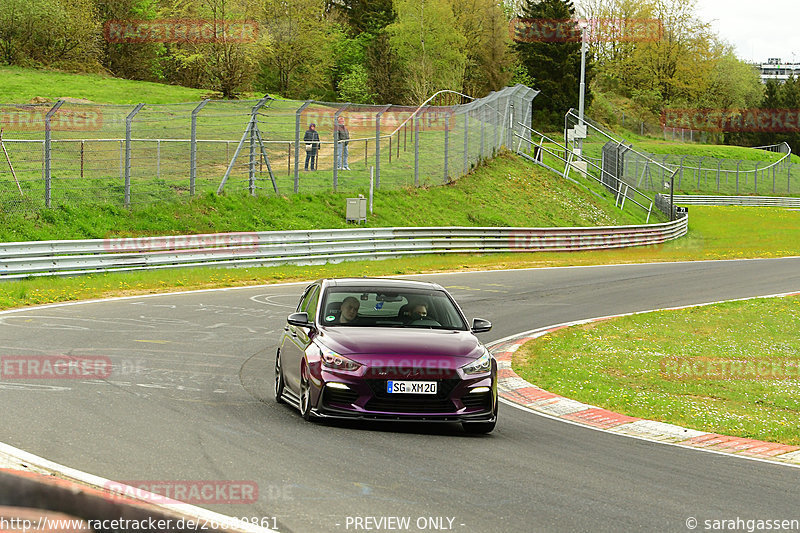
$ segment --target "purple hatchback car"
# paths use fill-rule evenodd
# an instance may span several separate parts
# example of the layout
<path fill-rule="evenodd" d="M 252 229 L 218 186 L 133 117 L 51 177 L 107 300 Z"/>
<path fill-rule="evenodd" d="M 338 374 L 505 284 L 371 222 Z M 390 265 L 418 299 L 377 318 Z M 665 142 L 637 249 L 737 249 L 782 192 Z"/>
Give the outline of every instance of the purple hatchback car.
<path fill-rule="evenodd" d="M 350 418 L 378 420 L 460 422 L 464 430 L 471 433 L 489 433 L 495 428 L 498 410 L 496 361 L 473 334 L 490 330 L 491 322 L 476 318 L 469 327 L 462 312 L 449 293 L 438 284 L 405 280 L 358 278 L 319 280 L 306 288 L 294 313 L 290 315 L 276 355 L 275 368 L 275 396 L 277 401 L 294 404 L 306 420 L 315 417 Z"/>

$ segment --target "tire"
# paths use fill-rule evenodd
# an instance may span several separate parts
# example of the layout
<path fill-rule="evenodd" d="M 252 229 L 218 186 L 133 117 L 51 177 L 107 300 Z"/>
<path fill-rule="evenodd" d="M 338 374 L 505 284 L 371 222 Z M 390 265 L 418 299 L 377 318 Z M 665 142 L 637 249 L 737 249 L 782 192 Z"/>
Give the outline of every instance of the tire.
<path fill-rule="evenodd" d="M 285 387 L 285 383 L 284 378 L 282 372 L 280 356 L 280 351 L 276 352 L 275 367 L 275 372 L 274 389 L 275 399 L 277 403 L 282 404 L 286 402 L 283 398 L 283 394 Z"/>
<path fill-rule="evenodd" d="M 301 371 L 300 396 L 300 412 L 304 420 L 308 421 L 312 419 L 311 412 L 310 384 L 309 382 L 307 366 L 304 366 Z"/>

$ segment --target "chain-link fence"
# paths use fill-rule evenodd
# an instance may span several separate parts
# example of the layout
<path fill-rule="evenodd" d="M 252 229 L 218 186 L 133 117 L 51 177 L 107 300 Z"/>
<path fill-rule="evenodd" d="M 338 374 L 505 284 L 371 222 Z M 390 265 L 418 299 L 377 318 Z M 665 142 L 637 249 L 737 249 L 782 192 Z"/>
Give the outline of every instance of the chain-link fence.
<path fill-rule="evenodd" d="M 483 158 L 489 158 L 520 135 L 530 134 L 514 125 L 521 121 L 530 124 L 532 100 L 539 92 L 518 84 L 464 104 L 449 106 L 379 106 L 272 99 L 231 101 L 208 101 L 180 104 L 123 106 L 60 101 L 55 104 L 0 105 L 0 207 L 3 211 L 30 210 L 62 205 L 99 204 L 130 205 L 175 200 L 209 192 L 264 194 L 310 193 L 323 191 L 368 192 L 371 177 L 376 188 L 398 188 L 446 183 L 467 173 Z M 313 122 L 320 137 L 315 162 L 311 165 L 304 135 Z M 348 136 L 333 126 L 341 119 Z"/>
<path fill-rule="evenodd" d="M 743 195 L 747 194 L 764 195 L 785 195 L 800 194 L 800 165 L 791 162 L 788 145 L 784 143 L 768 147 L 760 147 L 766 150 L 762 160 L 740 160 L 680 154 L 638 154 L 634 152 L 626 151 L 623 156 L 623 179 L 628 183 L 644 190 L 662 192 L 663 183 L 670 173 L 677 171 L 675 182 L 675 190 L 685 193 L 702 194 Z M 651 160 L 657 160 L 661 166 L 652 165 Z M 773 154 L 767 152 L 778 152 Z"/>

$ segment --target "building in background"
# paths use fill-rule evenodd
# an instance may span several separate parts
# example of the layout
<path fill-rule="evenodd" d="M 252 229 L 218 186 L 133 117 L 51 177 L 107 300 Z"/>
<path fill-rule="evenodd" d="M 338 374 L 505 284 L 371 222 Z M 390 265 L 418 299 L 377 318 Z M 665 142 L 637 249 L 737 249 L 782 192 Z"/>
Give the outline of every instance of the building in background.
<path fill-rule="evenodd" d="M 790 76 L 800 77 L 800 63 L 782 63 L 780 58 L 769 58 L 767 63 L 757 64 L 756 66 L 760 71 L 761 82 L 766 83 L 768 79 L 773 79 L 780 83 L 787 81 Z"/>

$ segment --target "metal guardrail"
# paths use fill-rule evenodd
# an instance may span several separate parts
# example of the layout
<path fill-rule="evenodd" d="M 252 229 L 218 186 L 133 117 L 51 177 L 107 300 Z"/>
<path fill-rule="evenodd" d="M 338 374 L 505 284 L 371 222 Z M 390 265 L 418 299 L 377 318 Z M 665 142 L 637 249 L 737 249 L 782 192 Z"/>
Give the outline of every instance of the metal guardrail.
<path fill-rule="evenodd" d="M 715 196 L 693 195 L 674 195 L 674 204 L 693 205 L 722 206 L 745 206 L 768 207 L 785 207 L 800 208 L 800 198 L 796 197 L 776 197 L 754 196 Z"/>
<path fill-rule="evenodd" d="M 0 279 L 15 279 L 36 276 L 71 275 L 103 272 L 210 266 L 243 267 L 289 264 L 319 264 L 349 260 L 373 259 L 434 253 L 483 253 L 590 250 L 657 244 L 686 235 L 688 220 L 684 218 L 673 222 L 646 225 L 567 228 L 417 227 L 407 228 L 343 229 L 212 234 L 202 235 L 8 243 L 0 243 Z"/>

